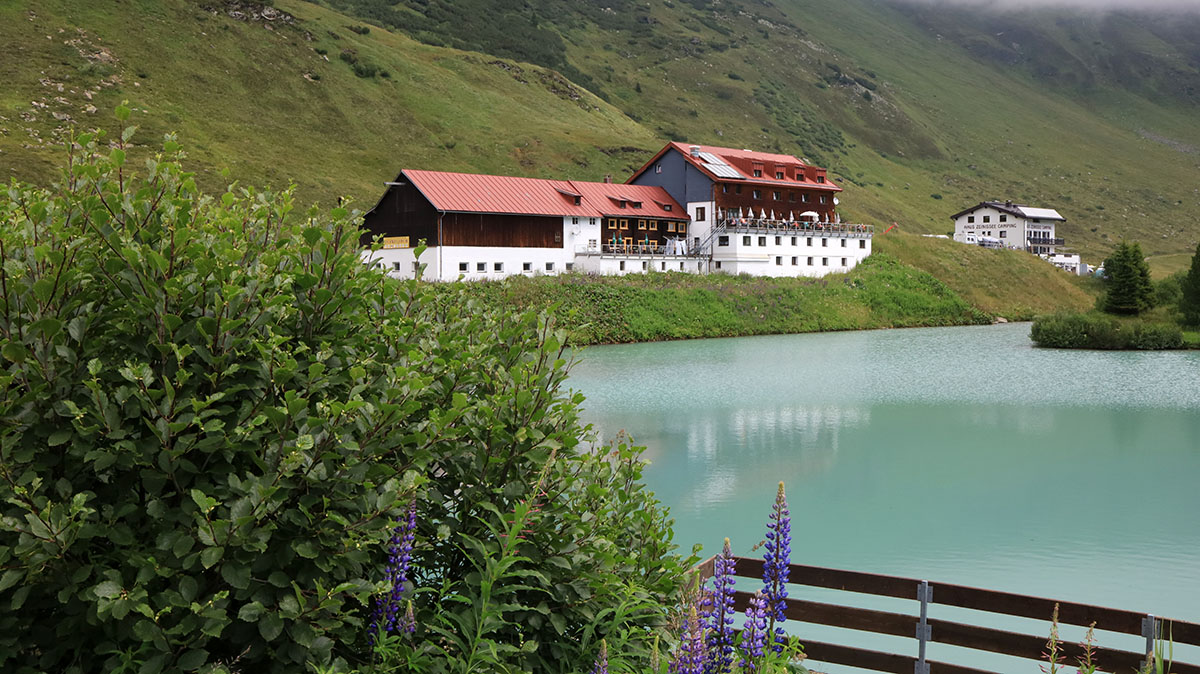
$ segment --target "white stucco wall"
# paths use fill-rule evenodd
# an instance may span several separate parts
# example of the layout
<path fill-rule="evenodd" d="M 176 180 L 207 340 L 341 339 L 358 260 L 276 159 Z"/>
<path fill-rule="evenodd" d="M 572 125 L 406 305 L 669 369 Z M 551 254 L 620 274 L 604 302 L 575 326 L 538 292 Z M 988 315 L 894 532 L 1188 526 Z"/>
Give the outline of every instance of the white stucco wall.
<path fill-rule="evenodd" d="M 984 207 L 970 213 L 959 216 L 955 221 L 955 230 L 953 239 L 962 243 L 977 244 L 981 236 L 1000 240 L 1006 248 L 1025 250 L 1031 232 L 1036 233 L 1037 238 L 1056 238 L 1055 227 L 1057 221 L 1045 220 L 1037 222 L 1009 213 L 1004 213 L 993 207 Z M 1001 221 L 1002 216 L 1006 221 Z"/>
<path fill-rule="evenodd" d="M 871 254 L 872 239 L 834 236 L 820 236 L 810 232 L 794 234 L 731 233 L 725 246 L 720 237 L 713 243 L 713 271 L 735 274 L 746 273 L 753 275 L 774 277 L 797 276 L 819 277 L 831 273 L 847 272 Z"/>

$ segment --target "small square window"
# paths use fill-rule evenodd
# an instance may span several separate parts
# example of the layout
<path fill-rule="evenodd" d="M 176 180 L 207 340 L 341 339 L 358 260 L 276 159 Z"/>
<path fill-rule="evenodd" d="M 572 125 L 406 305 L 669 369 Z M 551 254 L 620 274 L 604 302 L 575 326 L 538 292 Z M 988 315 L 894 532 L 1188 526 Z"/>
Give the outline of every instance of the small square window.
<path fill-rule="evenodd" d="M 782 237 L 780 236 L 776 236 L 775 239 L 775 245 L 782 245 Z"/>
<path fill-rule="evenodd" d="M 1007 238 L 1007 230 L 1001 230 L 999 233 L 999 238 Z"/>
<path fill-rule="evenodd" d="M 617 220 L 613 219 L 609 219 L 607 222 L 607 229 L 615 229 L 619 226 Z"/>
<path fill-rule="evenodd" d="M 393 270 L 396 271 L 400 271 L 401 269 L 401 263 L 397 261 L 398 262 L 393 262 Z"/>
<path fill-rule="evenodd" d="M 726 184 L 722 184 L 722 193 L 728 193 L 729 189 L 728 190 L 729 186 Z"/>
<path fill-rule="evenodd" d="M 827 203 L 827 196 L 825 195 L 821 195 L 819 200 L 821 204 L 823 204 Z"/>
<path fill-rule="evenodd" d="M 1007 222 L 1007 215 L 1003 214 L 1002 213 L 999 217 L 999 222 Z"/>
<path fill-rule="evenodd" d="M 794 266 L 798 266 L 798 257 L 796 256 L 792 256 L 791 259 L 791 265 Z"/>
<path fill-rule="evenodd" d="M 828 259 L 827 257 L 823 257 L 822 260 L 822 266 L 828 266 Z"/>
<path fill-rule="evenodd" d="M 628 230 L 629 228 L 629 223 L 628 219 L 622 219 L 619 221 L 620 225 L 620 229 L 623 230 Z"/>
<path fill-rule="evenodd" d="M 818 183 L 823 183 L 827 180 L 825 180 L 825 176 L 821 175 L 818 175 L 816 179 Z"/>
<path fill-rule="evenodd" d="M 807 265 L 809 266 L 813 266 L 814 262 L 813 263 L 814 259 L 812 256 L 808 256 L 810 257 L 807 257 Z"/>
<path fill-rule="evenodd" d="M 677 229 L 677 233 L 682 234 L 686 233 L 687 226 L 686 223 L 680 222 L 682 223 L 678 223 Z"/>
<path fill-rule="evenodd" d="M 499 262 L 495 262 L 493 265 L 493 271 L 497 273 L 503 273 L 503 263 Z"/>
<path fill-rule="evenodd" d="M 460 262 L 458 265 L 459 272 L 465 273 L 469 271 L 469 263 L 465 262 Z"/>
<path fill-rule="evenodd" d="M 784 172 L 782 171 L 776 171 L 775 176 L 777 180 L 783 180 L 784 178 Z"/>
<path fill-rule="evenodd" d="M 637 230 L 647 230 L 647 221 L 640 219 L 637 222 Z"/>
<path fill-rule="evenodd" d="M 810 247 L 813 246 L 813 238 L 811 237 L 806 237 L 806 245 Z"/>
<path fill-rule="evenodd" d="M 806 177 L 802 170 L 797 170 L 796 175 L 796 180 L 799 181 L 805 181 Z"/>
<path fill-rule="evenodd" d="M 662 172 L 662 168 L 661 164 L 656 164 L 655 169 L 655 173 L 657 174 L 661 174 Z"/>
<path fill-rule="evenodd" d="M 778 267 L 782 265 L 782 256 L 776 256 L 775 259 L 775 263 Z"/>
<path fill-rule="evenodd" d="M 754 177 L 762 177 L 763 173 L 761 169 L 754 169 L 752 173 Z"/>
<path fill-rule="evenodd" d="M 549 272 L 550 272 L 554 271 L 555 267 L 555 266 L 554 262 L 546 262 L 545 265 L 545 270 Z"/>
<path fill-rule="evenodd" d="M 596 225 L 596 218 L 589 218 L 589 224 L 592 225 Z"/>
<path fill-rule="evenodd" d="M 975 216 L 968 216 L 967 220 L 968 224 L 971 224 L 975 222 Z"/>
<path fill-rule="evenodd" d="M 565 271 L 571 272 L 573 269 L 574 262 L 569 262 L 564 264 L 564 268 L 565 266 Z"/>
<path fill-rule="evenodd" d="M 821 246 L 823 247 L 827 247 L 828 241 L 828 239 L 827 238 L 823 238 L 821 239 L 822 243 Z"/>
<path fill-rule="evenodd" d="M 752 193 L 752 198 L 755 199 L 760 199 L 762 198 L 762 194 L 761 190 L 753 190 Z"/>
<path fill-rule="evenodd" d="M 752 245 L 751 240 L 751 236 L 743 236 L 742 239 L 742 245 L 746 246 L 750 246 Z"/>
<path fill-rule="evenodd" d="M 666 231 L 669 232 L 674 232 L 675 230 L 675 224 L 676 223 L 668 221 L 666 225 Z"/>
<path fill-rule="evenodd" d="M 528 272 L 532 271 L 532 263 L 530 262 L 524 262 L 522 265 L 522 269 L 524 272 Z"/>
<path fill-rule="evenodd" d="M 766 242 L 767 240 L 765 236 L 759 236 L 758 239 L 757 245 L 760 246 L 766 246 L 767 244 Z"/>
<path fill-rule="evenodd" d="M 847 266 L 847 258 L 843 257 L 842 259 L 841 257 L 841 266 Z"/>
<path fill-rule="evenodd" d="M 983 218 L 983 223 L 990 223 L 990 216 L 988 215 L 984 215 Z"/>
<path fill-rule="evenodd" d="M 798 237 L 792 236 L 790 239 L 790 243 L 792 246 L 796 246 L 798 242 Z"/>
<path fill-rule="evenodd" d="M 718 237 L 718 246 L 724 247 L 729 245 L 729 236 L 723 235 Z"/>
<path fill-rule="evenodd" d="M 477 273 L 486 273 L 486 263 L 482 262 L 478 262 L 476 266 Z"/>
<path fill-rule="evenodd" d="M 779 191 L 774 191 L 772 192 L 773 196 L 773 199 L 777 201 L 782 199 L 782 193 Z"/>
<path fill-rule="evenodd" d="M 658 221 L 656 220 L 650 220 L 649 223 L 649 230 L 653 231 L 657 231 L 658 229 Z"/>
<path fill-rule="evenodd" d="M 847 240 L 845 239 L 841 239 L 840 242 L 841 247 L 847 247 Z"/>
<path fill-rule="evenodd" d="M 572 217 L 572 224 L 574 225 L 578 225 L 579 223 L 579 218 L 577 217 Z"/>
<path fill-rule="evenodd" d="M 860 239 L 858 243 L 859 243 L 859 248 L 861 249 L 865 249 L 866 247 L 866 240 L 864 239 Z"/>
<path fill-rule="evenodd" d="M 806 193 L 805 193 L 801 195 L 801 201 L 804 203 L 808 203 L 810 200 L 810 195 Z"/>
<path fill-rule="evenodd" d="M 716 261 L 715 264 L 715 268 L 717 269 L 721 269 L 722 267 L 722 262 L 720 261 Z"/>

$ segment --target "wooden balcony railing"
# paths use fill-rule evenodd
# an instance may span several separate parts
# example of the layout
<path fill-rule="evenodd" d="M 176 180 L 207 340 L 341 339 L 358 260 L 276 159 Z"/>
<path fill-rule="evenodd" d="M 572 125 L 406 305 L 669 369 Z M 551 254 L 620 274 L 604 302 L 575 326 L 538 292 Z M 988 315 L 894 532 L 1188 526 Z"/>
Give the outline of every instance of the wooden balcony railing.
<path fill-rule="evenodd" d="M 723 233 L 762 233 L 813 236 L 823 236 L 857 238 L 868 238 L 872 236 L 875 228 L 871 225 L 846 223 L 816 222 L 792 222 L 764 219 L 723 219 L 717 223 L 717 229 L 723 230 Z"/>
<path fill-rule="evenodd" d="M 850 645 L 819 642 L 804 638 L 802 629 L 791 628 L 790 632 L 799 636 L 809 658 L 816 662 L 856 667 L 878 672 L 905 674 L 924 671 L 933 674 L 998 674 L 984 669 L 933 661 L 923 657 L 925 643 L 936 643 L 1041 661 L 1048 634 L 1034 635 L 928 617 L 931 608 L 938 605 L 966 608 L 988 613 L 1049 621 L 1057 603 L 1060 624 L 1086 627 L 1095 623 L 1095 630 L 1143 636 L 1149 653 L 1156 634 L 1177 644 L 1200 645 L 1200 624 L 1170 620 L 1136 612 L 930 581 L 794 564 L 790 566 L 789 584 L 815 587 L 916 601 L 915 614 L 905 614 L 787 598 L 787 620 L 914 639 L 913 656 L 870 650 Z M 1102 671 L 1129 674 L 1138 671 L 1147 654 L 1100 646 L 1093 651 Z M 735 577 L 761 579 L 763 564 L 762 559 L 737 557 Z M 1075 663 L 1083 654 L 1079 643 L 1061 643 L 1065 662 Z M 1200 674 L 1200 666 L 1174 661 L 1172 674 Z M 748 591 L 735 592 L 736 610 L 744 611 L 753 595 Z M 702 578 L 712 577 L 714 560 L 710 558 L 697 567 Z M 1062 670 L 1075 671 L 1073 665 Z"/>

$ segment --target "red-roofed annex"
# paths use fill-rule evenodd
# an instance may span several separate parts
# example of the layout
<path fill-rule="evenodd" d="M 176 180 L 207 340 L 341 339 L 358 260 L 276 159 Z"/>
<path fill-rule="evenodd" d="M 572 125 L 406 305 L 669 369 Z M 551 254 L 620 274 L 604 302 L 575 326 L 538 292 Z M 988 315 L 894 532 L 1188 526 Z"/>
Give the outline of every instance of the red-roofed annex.
<path fill-rule="evenodd" d="M 404 169 L 365 218 L 364 248 L 380 236 L 383 248 L 363 254 L 399 276 L 411 277 L 420 266 L 424 277 L 442 280 L 500 278 L 510 275 L 580 271 L 592 273 L 627 273 L 652 271 L 727 272 L 777 276 L 819 275 L 848 269 L 870 253 L 870 227 L 839 223 L 835 195 L 841 188 L 828 181 L 825 170 L 787 155 L 670 143 L 625 183 L 545 179 Z M 422 240 L 429 247 L 418 263 L 413 257 L 413 248 Z"/>

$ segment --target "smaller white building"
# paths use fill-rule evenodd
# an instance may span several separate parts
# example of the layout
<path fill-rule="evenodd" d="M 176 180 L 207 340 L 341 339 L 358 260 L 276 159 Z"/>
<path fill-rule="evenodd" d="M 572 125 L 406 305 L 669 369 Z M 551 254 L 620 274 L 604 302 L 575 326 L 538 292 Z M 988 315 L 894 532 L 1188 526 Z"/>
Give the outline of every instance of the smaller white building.
<path fill-rule="evenodd" d="M 951 216 L 955 225 L 954 240 L 964 243 L 995 248 L 1007 248 L 1023 250 L 1039 255 L 1056 253 L 1056 247 L 1064 245 L 1063 239 L 1056 236 L 1056 225 L 1066 219 L 1054 209 L 1032 207 L 1011 202 L 985 201 Z"/>
<path fill-rule="evenodd" d="M 1088 274 L 1090 269 L 1088 265 L 1082 261 L 1080 255 L 1076 254 L 1058 253 L 1041 254 L 1040 257 L 1048 261 L 1052 264 L 1061 269 L 1070 273 L 1082 276 Z"/>

